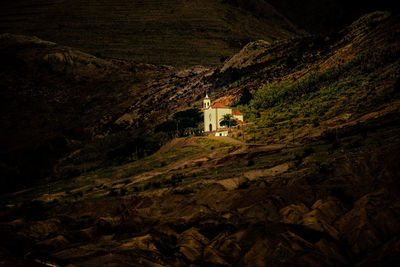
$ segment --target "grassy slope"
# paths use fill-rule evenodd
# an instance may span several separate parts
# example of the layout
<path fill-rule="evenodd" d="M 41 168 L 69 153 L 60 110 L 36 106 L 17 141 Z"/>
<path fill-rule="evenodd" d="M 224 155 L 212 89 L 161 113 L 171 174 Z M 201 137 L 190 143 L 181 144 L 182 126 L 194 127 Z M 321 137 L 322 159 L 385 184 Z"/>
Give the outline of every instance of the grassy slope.
<path fill-rule="evenodd" d="M 6 1 L 2 3 L 0 25 L 0 31 L 30 35 L 35 35 L 43 39 L 74 47 L 93 54 L 99 53 L 103 56 L 134 59 L 141 62 L 176 65 L 214 65 L 219 63 L 220 57 L 230 56 L 236 52 L 245 44 L 250 41 L 259 39 L 272 40 L 291 37 L 296 35 L 296 30 L 283 18 L 271 8 L 262 6 L 265 12 L 260 16 L 256 16 L 244 9 L 212 0 L 204 1 L 187 1 L 177 0 L 161 1 L 157 0 L 147 1 L 111 1 L 107 0 L 95 1 L 90 0 L 82 1 L 58 1 L 40 0 L 35 2 L 27 1 Z"/>

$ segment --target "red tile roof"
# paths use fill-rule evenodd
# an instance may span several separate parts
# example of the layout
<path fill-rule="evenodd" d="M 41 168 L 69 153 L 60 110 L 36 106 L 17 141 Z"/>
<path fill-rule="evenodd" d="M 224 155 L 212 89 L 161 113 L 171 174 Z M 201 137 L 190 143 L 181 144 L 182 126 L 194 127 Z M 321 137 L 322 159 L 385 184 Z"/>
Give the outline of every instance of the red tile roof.
<path fill-rule="evenodd" d="M 212 108 L 229 108 L 229 107 L 222 104 L 217 103 L 217 104 L 212 105 Z"/>
<path fill-rule="evenodd" d="M 232 111 L 232 115 L 242 115 L 242 113 L 238 111 Z"/>

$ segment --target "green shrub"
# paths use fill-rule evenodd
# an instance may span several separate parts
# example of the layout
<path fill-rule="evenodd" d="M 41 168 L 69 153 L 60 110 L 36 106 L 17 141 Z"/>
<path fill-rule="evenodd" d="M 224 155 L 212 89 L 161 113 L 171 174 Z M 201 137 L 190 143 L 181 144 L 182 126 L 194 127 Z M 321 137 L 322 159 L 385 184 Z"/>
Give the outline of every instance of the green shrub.
<path fill-rule="evenodd" d="M 273 107 L 288 101 L 296 100 L 318 90 L 323 87 L 328 85 L 332 82 L 338 79 L 343 71 L 341 68 L 337 68 L 333 67 L 325 72 L 314 72 L 310 74 L 303 79 L 295 83 L 285 82 L 278 83 L 274 83 L 267 85 L 260 89 L 254 94 L 254 98 L 251 100 L 250 105 L 256 109 L 265 109 Z"/>

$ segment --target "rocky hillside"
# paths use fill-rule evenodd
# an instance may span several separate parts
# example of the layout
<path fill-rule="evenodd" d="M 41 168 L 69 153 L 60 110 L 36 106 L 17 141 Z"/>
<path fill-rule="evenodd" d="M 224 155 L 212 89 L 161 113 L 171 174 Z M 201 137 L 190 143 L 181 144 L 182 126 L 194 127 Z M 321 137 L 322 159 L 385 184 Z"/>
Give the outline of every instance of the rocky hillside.
<path fill-rule="evenodd" d="M 55 0 L 15 1 L 5 0 L 0 3 L 0 33 L 8 33 L 34 35 L 40 38 L 71 46 L 89 53 L 108 57 L 132 59 L 141 62 L 181 66 L 204 65 L 215 65 L 220 63 L 220 59 L 228 57 L 237 52 L 246 43 L 259 39 L 264 39 L 269 41 L 303 35 L 304 32 L 299 30 L 272 7 L 264 1 L 253 1 L 191 0 L 155 0 L 137 1 L 83 0 L 63 1 Z"/>
<path fill-rule="evenodd" d="M 54 102 L 54 120 L 70 119 L 93 138 L 79 139 L 80 134 L 62 133 L 68 149 L 60 154 L 54 168 L 58 179 L 20 191 L 2 195 L 0 214 L 0 260 L 2 264 L 28 266 L 37 263 L 58 265 L 93 266 L 263 266 L 267 263 L 272 266 L 374 266 L 378 265 L 395 266 L 399 264 L 400 234 L 399 182 L 400 172 L 400 18 L 387 12 L 376 12 L 362 17 L 341 31 L 324 37 L 311 36 L 272 42 L 259 41 L 248 44 L 239 52 L 214 69 L 201 67 L 179 70 L 118 60 L 105 60 L 33 38 L 8 35 L 2 35 L 2 57 L 9 59 L 9 68 L 3 70 L 4 96 L 10 96 L 3 106 L 8 109 L 2 115 L 15 114 L 1 121 L 8 130 L 8 138 L 17 140 L 24 133 L 34 133 L 38 141 L 40 128 L 53 133 L 65 128 L 50 128 L 54 123 L 44 123 L 39 114 L 31 113 Z M 156 153 L 139 155 L 140 142 L 160 147 L 168 133 L 161 131 L 163 121 L 176 119 L 181 112 L 200 105 L 205 91 L 211 91 L 212 102 L 234 105 L 244 113 L 246 124 L 232 131 L 229 138 L 190 137 L 176 138 L 162 146 Z M 77 103 L 83 118 L 69 118 L 63 110 Z M 9 123 L 19 115 L 32 124 L 28 127 Z M 47 83 L 42 73 L 54 78 L 55 83 Z M 78 93 L 84 97 L 69 98 L 69 91 Z M 2 166 L 11 166 L 4 153 Z M 34 101 L 43 100 L 37 106 L 26 106 Z M 25 102 L 24 114 L 17 110 Z M 152 142 L 142 136 L 153 136 Z"/>
<path fill-rule="evenodd" d="M 143 91 L 147 90 L 146 83 L 147 79 L 158 79 L 169 74 L 170 68 L 141 64 L 120 60 L 103 60 L 76 50 L 32 37 L 4 34 L 0 38 L 0 55 L 3 63 L 0 70 L 2 92 L 1 103 L 2 112 L 1 119 L 1 156 L 2 190 L 11 190 L 14 182 L 21 184 L 29 184 L 40 178 L 51 175 L 51 170 L 58 158 L 67 152 L 80 146 L 81 142 L 86 142 L 99 132 L 104 133 L 110 130 L 97 129 L 96 125 L 113 117 L 118 118 L 123 111 L 139 98 Z"/>

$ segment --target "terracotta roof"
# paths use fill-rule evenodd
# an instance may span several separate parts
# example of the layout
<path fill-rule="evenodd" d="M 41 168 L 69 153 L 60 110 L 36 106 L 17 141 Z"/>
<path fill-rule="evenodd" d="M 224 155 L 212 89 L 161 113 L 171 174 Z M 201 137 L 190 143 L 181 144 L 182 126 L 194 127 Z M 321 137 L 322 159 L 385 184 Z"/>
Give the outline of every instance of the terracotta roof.
<path fill-rule="evenodd" d="M 212 108 L 228 108 L 229 110 L 229 107 L 222 104 L 216 103 L 218 104 L 214 104 L 213 103 Z"/>
<path fill-rule="evenodd" d="M 242 115 L 242 113 L 238 111 L 232 111 L 232 115 Z"/>
<path fill-rule="evenodd" d="M 243 121 L 239 120 L 237 120 L 235 121 L 239 124 L 243 124 Z"/>

